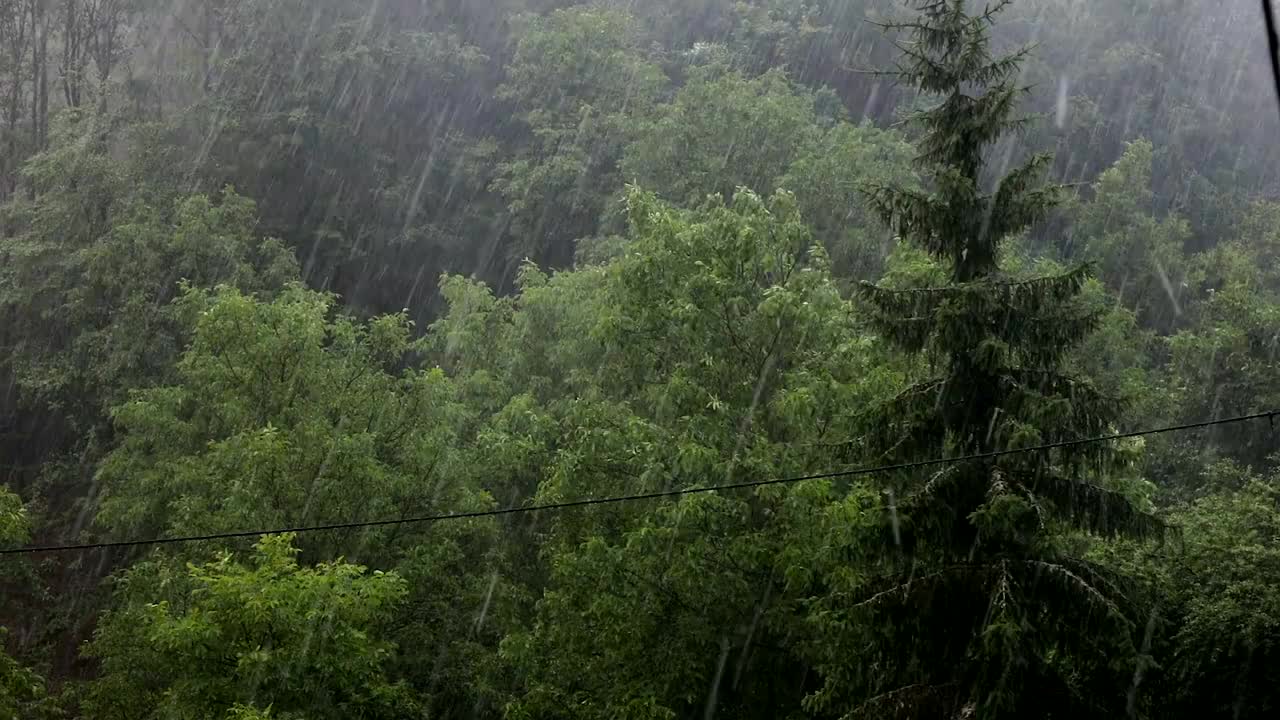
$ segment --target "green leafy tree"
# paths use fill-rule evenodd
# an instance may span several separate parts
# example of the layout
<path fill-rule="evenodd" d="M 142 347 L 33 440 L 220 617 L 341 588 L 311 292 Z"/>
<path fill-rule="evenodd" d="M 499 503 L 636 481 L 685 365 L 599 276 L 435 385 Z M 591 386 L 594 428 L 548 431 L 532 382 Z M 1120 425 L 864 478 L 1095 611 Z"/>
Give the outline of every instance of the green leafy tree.
<path fill-rule="evenodd" d="M 143 562 L 124 577 L 120 592 L 124 604 L 106 616 L 87 650 L 102 663 L 102 676 L 90 684 L 82 707 L 87 716 L 105 718 L 273 717 L 278 718 L 401 718 L 416 714 L 413 693 L 389 676 L 388 667 L 396 646 L 382 634 L 387 622 L 404 603 L 408 592 L 405 581 L 393 573 L 372 572 L 341 560 L 310 567 L 300 565 L 289 535 L 265 538 L 255 546 L 251 563 L 245 565 L 228 552 L 215 561 L 176 570 L 163 563 Z"/>
<path fill-rule="evenodd" d="M 496 298 L 481 284 L 455 277 L 444 282 L 451 309 L 431 330 L 430 339 L 443 364 L 492 414 L 478 432 L 470 466 L 505 483 L 495 494 L 517 503 L 526 497 L 552 500 L 791 470 L 825 453 L 821 444 L 789 450 L 784 439 L 807 437 L 813 428 L 835 429 L 861 394 L 893 386 L 866 356 L 831 352 L 832 343 L 856 342 L 843 318 L 848 313 L 790 197 L 765 202 L 745 191 L 730 206 L 715 202 L 693 213 L 675 210 L 638 191 L 630 197 L 632 224 L 625 257 L 550 277 L 526 265 L 516 297 Z M 703 709 L 714 686 L 712 706 L 725 715 L 766 716 L 799 702 L 793 652 L 779 647 L 795 595 L 783 597 L 783 569 L 838 562 L 850 522 L 864 522 L 865 495 L 820 482 L 800 491 L 672 504 L 656 513 L 642 506 L 532 520 L 508 527 L 504 549 L 524 564 L 514 575 L 537 604 L 526 628 L 503 641 L 503 658 L 518 681 L 508 711 L 520 716 L 657 716 Z M 651 651 L 658 640 L 669 647 L 655 668 Z M 582 672 L 583 651 L 599 660 Z M 681 557 L 672 567 L 667 544 Z"/>
<path fill-rule="evenodd" d="M 55 420 L 40 428 L 53 453 L 80 439 L 97 415 L 98 398 L 49 386 L 47 377 L 33 383 L 22 376 L 28 372 L 47 373 L 46 365 L 73 362 L 69 355 L 63 357 L 68 333 L 79 331 L 79 327 L 66 328 L 57 313 L 67 304 L 67 296 L 83 282 L 83 264 L 76 261 L 80 254 L 110 231 L 113 214 L 119 209 L 129 181 L 123 167 L 109 158 L 97 138 L 101 119 L 75 111 L 64 115 L 55 126 L 52 146 L 26 164 L 27 175 L 46 190 L 36 202 L 10 203 L 1 209 L 7 229 L 0 241 L 0 340 L 4 346 L 3 370 L 21 390 L 23 409 L 53 409 L 65 402 L 75 402 L 81 407 L 63 407 L 61 413 L 48 413 Z M 52 326 L 61 332 L 47 332 Z"/>
<path fill-rule="evenodd" d="M 1245 209 L 1234 224 L 1233 236 L 1212 249 L 1189 258 L 1188 265 L 1198 282 L 1187 308 L 1184 327 L 1162 341 L 1165 362 L 1150 394 L 1164 396 L 1162 414 L 1172 422 L 1192 422 L 1272 410 L 1280 405 L 1276 390 L 1280 375 L 1280 337 L 1275 330 L 1280 319 L 1280 223 L 1274 203 L 1258 202 Z M 1152 459 L 1153 469 L 1166 479 L 1166 488 L 1174 497 L 1196 497 L 1201 492 L 1199 476 L 1203 467 L 1225 457 L 1261 472 L 1275 465 L 1273 455 L 1279 450 L 1272 427 L 1263 422 L 1213 428 L 1193 435 L 1172 436 L 1160 439 Z"/>
<path fill-rule="evenodd" d="M 31 718 L 50 717 L 54 707 L 42 677 L 7 654 L 5 648 L 8 630 L 0 625 L 0 718 Z M 21 499 L 4 486 L 0 484 L 0 547 L 7 548 L 21 546 L 29 537 L 29 519 Z M 14 561 L 5 559 L 0 561 L 0 583 L 8 584 L 16 580 L 10 576 L 10 566 Z M 19 577 L 16 581 L 25 581 L 29 578 Z"/>
<path fill-rule="evenodd" d="M 169 122 L 186 154 L 182 167 L 207 188 L 233 184 L 261 203 L 265 226 L 298 250 L 304 276 L 312 285 L 341 293 L 347 303 L 374 313 L 397 310 L 425 296 L 416 264 L 404 261 L 407 253 L 428 266 L 428 277 L 442 269 L 443 254 L 466 258 L 471 234 L 486 235 L 489 222 L 469 212 L 490 209 L 480 198 L 486 179 L 472 160 L 485 150 L 461 135 L 472 108 L 480 105 L 467 88 L 484 73 L 489 57 L 456 25 L 468 14 L 455 3 L 381 3 L 374 6 L 342 0 L 263 0 L 252 2 L 208 2 L 185 11 L 166 6 L 160 10 L 198 38 L 183 59 L 198 59 L 188 70 L 200 83 L 179 100 L 179 111 Z"/>
<path fill-rule="evenodd" d="M 5 443 L 0 451 L 20 468 L 13 482 L 26 496 L 41 499 L 46 526 L 59 533 L 86 516 L 94 466 L 111 444 L 110 408 L 134 390 L 168 382 L 189 330 L 171 303 L 180 294 L 182 281 L 201 288 L 227 282 L 247 292 L 271 293 L 299 276 L 293 252 L 259 232 L 256 204 L 230 189 L 210 195 L 180 193 L 166 144 L 146 127 L 116 128 L 107 116 L 76 110 L 60 116 L 48 149 L 29 160 L 24 171 L 42 192 L 34 199 L 0 209 L 14 224 L 15 233 L 0 240 L 0 371 L 11 390 L 5 397 L 6 430 L 34 441 Z M 116 146 L 134 150 L 122 161 L 112 154 Z"/>
<path fill-rule="evenodd" d="M 410 323 L 404 315 L 383 316 L 364 323 L 334 313 L 333 297 L 293 286 L 271 301 L 260 300 L 225 286 L 214 292 L 190 290 L 179 304 L 181 312 L 194 327 L 193 340 L 177 366 L 177 384 L 141 391 L 113 411 L 121 441 L 98 471 L 103 488 L 99 525 L 117 534 L 206 531 L 382 519 L 420 513 L 444 505 L 456 509 L 485 501 L 474 492 L 451 483 L 447 471 L 458 409 L 449 380 L 438 370 L 396 369 L 413 349 Z M 337 538 L 314 540 L 331 551 Z"/>
<path fill-rule="evenodd" d="M 17 719 L 22 718 L 33 718 L 56 717 L 54 710 L 56 706 L 48 694 L 44 679 L 36 673 L 5 653 L 2 645 L 7 638 L 8 631 L 0 626 L 0 717 Z"/>
<path fill-rule="evenodd" d="M 637 190 L 629 198 L 631 225 L 627 255 L 601 267 L 530 280 L 510 319 L 512 331 L 534 321 L 538 332 L 508 353 L 530 352 L 572 380 L 576 399 L 543 406 L 562 429 L 548 440 L 543 425 L 526 424 L 526 439 L 548 449 L 536 496 L 543 501 L 780 477 L 830 462 L 833 452 L 823 440 L 852 430 L 849 410 L 893 386 L 895 369 L 875 366 L 876 353 L 847 321 L 851 307 L 840 296 L 824 257 L 786 193 L 766 201 L 744 189 L 729 203 L 714 198 L 695 211 L 676 210 Z M 706 712 L 727 718 L 775 717 L 795 711 L 806 688 L 795 619 L 801 602 L 818 582 L 849 576 L 845 556 L 875 524 L 874 503 L 864 487 L 816 482 L 644 504 L 595 508 L 557 515 L 541 533 L 548 570 L 529 628 L 504 640 L 501 651 L 523 682 L 508 710 L 516 717 L 667 718 Z M 568 307 L 548 315 L 548 304 L 582 292 L 583 283 L 594 283 L 596 312 L 585 316 Z M 596 346 L 583 357 L 560 350 Z"/>
<path fill-rule="evenodd" d="M 688 207 L 697 207 L 708 194 L 730 195 L 741 186 L 766 194 L 782 187 L 794 193 L 804 218 L 827 249 L 836 273 L 865 280 L 879 277 L 890 238 L 857 189 L 865 182 L 909 182 L 913 150 L 896 132 L 849 124 L 838 101 L 828 104 L 829 91 L 815 93 L 793 83 L 781 69 L 752 78 L 717 64 L 695 69 L 671 103 L 660 107 L 640 135 L 628 146 L 621 165 L 628 180 Z"/>
<path fill-rule="evenodd" d="M 1239 221 L 1234 228 L 1234 238 L 1220 244 L 1239 253 L 1247 253 L 1252 256 L 1249 265 L 1254 269 L 1252 273 L 1242 272 L 1234 274 L 1245 269 L 1233 267 L 1233 277 L 1240 278 L 1252 275 L 1253 282 L 1280 294 L 1280 202 L 1257 201 L 1245 208 Z"/>
<path fill-rule="evenodd" d="M 894 249 L 893 239 L 862 194 L 860 189 L 867 183 L 909 185 L 914 183 L 912 163 L 914 148 L 896 132 L 879 129 L 869 124 L 855 125 L 842 121 L 828 130 L 796 158 L 778 184 L 796 195 L 803 217 L 831 255 L 832 269 L 837 276 L 857 281 L 880 279 L 886 268 L 886 258 Z"/>
<path fill-rule="evenodd" d="M 600 6 L 582 6 L 553 11 L 547 16 L 525 16 L 505 82 L 497 91 L 498 98 L 511 104 L 520 123 L 519 145 L 499 167 L 493 187 L 506 201 L 513 240 L 508 260 L 518 261 L 525 257 L 563 267 L 569 265 L 575 240 L 596 234 L 609 199 L 623 186 L 617 165 L 623 149 L 635 133 L 636 119 L 644 117 L 668 82 L 659 67 L 644 56 L 632 16 L 624 10 Z"/>
<path fill-rule="evenodd" d="M 1280 407 L 1280 357 L 1276 354 L 1280 345 L 1280 303 L 1240 285 L 1231 284 L 1212 294 L 1195 309 L 1198 323 L 1168 339 L 1169 358 L 1164 380 L 1175 404 L 1174 415 L 1191 422 L 1271 410 Z M 1242 426 L 1211 429 L 1207 436 L 1171 439 L 1182 452 L 1171 453 L 1171 460 L 1188 454 L 1223 455 L 1260 468 L 1271 463 L 1267 458 L 1278 450 L 1274 430 L 1264 422 Z"/>
<path fill-rule="evenodd" d="M 1124 496 L 1106 488 L 1098 472 L 1108 466 L 1109 448 L 1096 445 L 1056 454 L 971 461 L 924 474 L 908 472 L 888 485 L 886 541 L 876 575 L 861 587 L 820 597 L 815 618 L 839 639 L 818 651 L 825 686 L 808 700 L 813 710 L 870 717 L 1111 717 L 1124 710 L 1124 688 L 1137 660 L 1124 598 L 1104 571 L 1078 557 L 1062 540 L 1062 531 L 1141 534 L 1157 527 Z M 1015 114 L 1023 89 L 1016 82 L 1025 51 L 992 56 L 988 34 L 1002 1 L 971 15 L 964 0 L 920 0 L 916 19 L 889 25 L 908 34 L 896 75 L 934 100 L 910 117 L 923 129 L 918 157 L 930 184 L 924 191 L 886 185 L 869 189 L 871 201 L 901 237 L 943 262 L 950 275 L 947 286 L 901 290 L 864 284 L 861 292 L 883 334 L 902 349 L 929 357 L 935 373 L 877 408 L 866 441 L 870 457 L 890 461 L 981 453 L 1102 434 L 1116 415 L 1117 404 L 1061 369 L 1062 358 L 1097 325 L 1096 317 L 1076 302 L 1087 268 L 1029 280 L 1008 279 L 1000 265 L 1002 243 L 1046 215 L 1060 188 L 1036 185 L 1051 159 L 1039 154 L 1003 176 L 991 177 L 982 151 L 1028 121 Z"/>
<path fill-rule="evenodd" d="M 611 0 L 627 6 L 638 17 L 650 41 L 665 50 L 667 72 L 678 77 L 692 66 L 721 61 L 751 77 L 780 68 L 793 80 L 813 89 L 826 87 L 837 88 L 846 106 L 871 109 L 868 101 L 883 93 L 873 80 L 848 70 L 850 65 L 869 67 L 891 49 L 873 24 L 862 21 L 894 7 L 896 0 L 655 0 L 638 5 L 621 0 Z"/>
<path fill-rule="evenodd" d="M 132 390 L 172 381 L 174 364 L 190 332 L 170 302 L 180 294 L 182 280 L 205 288 L 225 281 L 248 291 L 269 293 L 298 276 L 292 252 L 259 232 L 255 204 L 229 189 L 212 195 L 187 195 L 167 144 L 147 126 L 119 127 L 112 117 L 77 109 L 58 116 L 48 148 L 28 161 L 23 169 L 38 195 L 0 208 L 8 225 L 0 243 L 0 376 L 7 391 L 0 400 L 0 452 L 7 479 L 40 509 L 38 533 L 45 538 L 72 536 L 92 512 L 92 482 L 96 464 L 113 442 L 108 411 Z M 84 573 L 58 573 L 56 563 L 31 563 L 16 592 L 5 593 L 5 611 L 23 628 L 24 644 L 70 657 L 94 614 L 85 601 L 100 599 L 90 591 L 107 567 Z"/>
<path fill-rule="evenodd" d="M 4 261 L 0 274 L 0 311 L 7 317 L 4 339 L 12 354 L 8 361 L 27 394 L 42 403 L 65 407 L 81 433 L 128 389 L 155 382 L 172 362 L 179 344 L 172 320 L 165 316 L 182 280 L 205 288 L 224 281 L 251 291 L 267 291 L 297 277 L 290 251 L 258 233 L 256 204 L 228 188 L 209 195 L 183 195 L 171 189 L 181 180 L 158 169 L 173 162 L 163 142 L 141 128 L 113 131 L 109 118 L 71 111 L 59 117 L 50 148 L 31 159 L 23 170 L 42 191 L 35 201 L 12 204 L 2 209 L 14 232 L 0 240 Z M 128 161 L 120 163 L 109 151 L 113 142 L 132 148 Z"/>
<path fill-rule="evenodd" d="M 1277 669 L 1280 628 L 1276 620 L 1280 596 L 1277 592 L 1276 560 L 1280 550 L 1280 521 L 1276 473 L 1260 474 L 1229 460 L 1200 465 L 1197 498 L 1177 502 L 1168 517 L 1179 529 L 1179 542 L 1158 546 L 1119 546 L 1110 561 L 1127 567 L 1140 580 L 1145 593 L 1159 599 L 1145 632 L 1156 662 L 1143 679 L 1149 687 L 1153 717 L 1184 718 L 1215 717 L 1262 718 L 1276 713 L 1280 700 L 1270 679 Z"/>
<path fill-rule="evenodd" d="M 119 435 L 117 447 L 99 464 L 97 477 L 102 488 L 96 526 L 110 536 L 151 536 L 394 519 L 490 507 L 489 495 L 480 489 L 483 472 L 470 470 L 463 452 L 470 413 L 440 368 L 420 369 L 412 358 L 421 345 L 412 338 L 412 323 L 402 314 L 360 321 L 335 313 L 334 297 L 292 285 L 268 302 L 224 286 L 215 291 L 190 290 L 178 303 L 179 314 L 190 324 L 192 340 L 176 367 L 173 384 L 138 392 L 112 412 Z M 394 631 L 407 642 L 393 665 L 423 691 L 422 701 L 428 708 L 475 707 L 484 689 L 463 679 L 476 677 L 501 625 L 493 620 L 478 633 L 475 618 L 490 592 L 493 573 L 481 571 L 492 549 L 492 525 L 477 522 L 434 525 L 405 525 L 360 531 L 306 534 L 297 540 L 308 561 L 359 557 L 381 569 L 396 569 L 411 585 Z M 198 545 L 180 557 L 203 559 L 214 546 Z"/>
<path fill-rule="evenodd" d="M 26 541 L 29 530 L 29 521 L 26 509 L 18 495 L 10 491 L 7 486 L 0 486 L 0 542 L 7 546 L 16 546 Z"/>
<path fill-rule="evenodd" d="M 10 248 L 21 259 L 9 267 L 7 310 L 29 320 L 12 361 L 19 380 L 36 401 L 51 407 L 68 406 L 70 416 L 81 420 L 79 431 L 89 432 L 105 408 L 122 400 L 128 389 L 148 386 L 166 379 L 186 337 L 173 305 L 183 282 L 200 288 L 226 282 L 249 292 L 269 292 L 297 278 L 297 268 L 291 253 L 277 241 L 257 236 L 255 204 L 229 189 L 217 197 L 195 196 L 183 199 L 168 213 L 143 205 L 120 211 L 101 235 L 77 248 L 72 238 L 44 235 L 53 227 L 17 240 Z"/>
<path fill-rule="evenodd" d="M 628 147 L 622 166 L 628 182 L 657 191 L 666 199 L 693 207 L 712 194 L 730 195 L 740 186 L 766 195 L 774 192 L 776 183 L 800 153 L 820 135 L 812 95 L 795 87 L 781 71 L 774 70 L 754 79 L 715 65 L 698 69 L 669 105 L 663 106 L 638 139 Z"/>
<path fill-rule="evenodd" d="M 1093 200 L 1083 206 L 1072 230 L 1072 242 L 1081 246 L 1081 253 L 1098 267 L 1101 278 L 1125 306 L 1137 313 L 1145 325 L 1167 331 L 1178 325 L 1189 301 L 1195 296 L 1187 290 L 1192 281 L 1184 247 L 1190 238 L 1189 223 L 1175 215 L 1157 218 L 1151 189 L 1153 146 L 1149 141 L 1140 140 L 1129 144 L 1123 156 L 1099 177 L 1093 188 Z"/>

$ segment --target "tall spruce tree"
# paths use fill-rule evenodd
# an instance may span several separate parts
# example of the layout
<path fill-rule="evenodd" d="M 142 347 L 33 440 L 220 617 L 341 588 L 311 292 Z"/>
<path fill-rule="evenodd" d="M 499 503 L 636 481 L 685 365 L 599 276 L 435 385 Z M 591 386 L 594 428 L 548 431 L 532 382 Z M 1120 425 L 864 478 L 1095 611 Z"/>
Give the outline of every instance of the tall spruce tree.
<path fill-rule="evenodd" d="M 848 634 L 850 657 L 821 660 L 827 684 L 810 699 L 819 708 L 844 712 L 846 717 L 941 718 L 1113 717 L 1140 710 L 1128 701 L 1141 659 L 1134 642 L 1135 614 L 1115 579 L 1071 550 L 1082 535 L 1153 534 L 1159 525 L 1104 482 L 1118 454 L 1106 444 L 1088 444 L 1050 453 L 1004 455 L 895 478 L 886 489 L 889 539 L 874 576 L 863 591 L 822 601 L 837 616 L 857 620 L 832 625 Z M 1053 208 L 1062 188 L 1041 180 L 1052 158 L 1039 154 L 1002 176 L 987 165 L 984 152 L 1032 120 L 1018 114 L 1020 65 L 1028 50 L 995 56 L 988 45 L 993 17 L 1012 0 L 995 0 L 980 12 L 970 12 L 965 0 L 912 0 L 916 18 L 888 24 L 903 55 L 893 75 L 934 103 L 910 117 L 923 130 L 918 161 L 929 186 L 921 190 L 890 186 L 867 188 L 872 204 L 903 241 L 914 243 L 950 268 L 947 286 L 898 290 L 865 283 L 860 290 L 881 333 L 907 353 L 923 355 L 936 373 L 875 410 L 867 441 L 881 459 L 900 462 L 931 456 L 980 454 L 1101 435 L 1112 425 L 1121 405 L 1061 369 L 1066 355 L 1098 322 L 1075 300 L 1090 272 L 1085 265 L 1059 275 L 1016 281 L 1000 269 L 1001 242 L 1028 228 Z"/>

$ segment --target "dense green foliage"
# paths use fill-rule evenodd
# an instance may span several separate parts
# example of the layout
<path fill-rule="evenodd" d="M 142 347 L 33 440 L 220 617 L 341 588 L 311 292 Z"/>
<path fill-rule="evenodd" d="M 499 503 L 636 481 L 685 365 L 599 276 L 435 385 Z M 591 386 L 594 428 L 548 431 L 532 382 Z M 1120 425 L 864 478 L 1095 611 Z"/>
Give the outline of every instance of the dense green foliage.
<path fill-rule="evenodd" d="M 248 714 L 285 718 L 407 717 L 415 713 L 407 688 L 389 681 L 385 673 L 395 645 L 379 637 L 378 627 L 403 601 L 407 588 L 395 574 L 364 574 L 364 568 L 337 561 L 310 568 L 299 568 L 287 535 L 261 541 L 252 567 L 242 566 L 229 555 L 172 577 L 169 569 L 142 562 L 122 578 L 121 596 L 130 597 L 140 582 L 158 588 L 163 601 L 126 603 L 105 617 L 88 652 L 103 659 L 103 678 L 92 685 L 83 710 L 88 716 L 101 718 L 242 717 Z"/>
<path fill-rule="evenodd" d="M 1028 446 L 1280 408 L 1280 144 L 1248 2 L 1196 0 L 648 0 L 385 0 L 0 0 L 0 548 L 408 519 L 633 494 L 648 499 L 557 510 L 59 554 L 0 556 L 0 718 L 582 718 L 1272 718 L 1280 704 L 1273 680 L 1280 667 L 1280 433 L 1265 421 L 945 465 L 777 484 L 769 480 Z M 730 491 L 666 494 L 718 484 L 746 484 Z"/>

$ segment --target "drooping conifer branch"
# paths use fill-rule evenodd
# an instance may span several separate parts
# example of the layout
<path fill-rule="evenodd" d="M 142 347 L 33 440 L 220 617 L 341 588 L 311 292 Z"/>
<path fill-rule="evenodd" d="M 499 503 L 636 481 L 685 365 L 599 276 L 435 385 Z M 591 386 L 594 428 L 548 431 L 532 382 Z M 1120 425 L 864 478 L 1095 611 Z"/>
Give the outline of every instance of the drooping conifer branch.
<path fill-rule="evenodd" d="M 877 457 L 900 459 L 932 454 L 985 453 L 1106 433 L 1123 405 L 1062 368 L 1065 359 L 1097 326 L 1100 316 L 1078 300 L 1092 269 L 1085 264 L 1044 278 L 1011 278 L 1000 268 L 1001 243 L 1042 220 L 1062 197 L 1062 186 L 1043 181 L 1053 158 L 1038 153 L 1000 177 L 991 177 L 985 152 L 1032 121 L 1018 112 L 1025 89 L 1016 82 L 1028 49 L 996 57 L 987 36 L 994 16 L 1010 2 L 1002 0 L 971 14 L 966 0 L 917 0 L 915 20 L 885 25 L 903 35 L 897 78 L 936 103 L 908 118 L 922 130 L 917 161 L 927 181 L 923 189 L 878 184 L 864 190 L 870 205 L 900 237 L 946 265 L 952 282 L 944 287 L 898 289 L 864 283 L 857 289 L 874 327 L 901 350 L 925 355 L 936 374 L 908 387 L 867 415 L 863 443 Z M 848 598 L 847 612 L 870 616 L 870 626 L 890 629 L 866 640 L 878 675 L 868 680 L 857 706 L 878 717 L 1041 717 L 1040 690 L 1050 691 L 1058 708 L 1076 708 L 1086 715 L 1102 713 L 1085 689 L 1091 683 L 1106 683 L 1113 658 L 1135 657 L 1124 590 L 1091 565 L 1060 551 L 1063 532 L 1144 538 L 1161 534 L 1163 526 L 1107 484 L 1107 474 L 1122 462 L 1113 447 L 1095 446 L 1030 457 L 1005 456 L 966 463 L 941 472 L 887 479 L 896 500 L 884 515 L 894 528 L 880 576 L 868 583 L 865 596 Z M 1060 671 L 1067 657 L 1093 675 L 1069 676 Z M 939 695 L 909 688 L 954 688 L 938 707 Z M 1082 643 L 1077 628 L 1089 628 L 1101 638 Z"/>

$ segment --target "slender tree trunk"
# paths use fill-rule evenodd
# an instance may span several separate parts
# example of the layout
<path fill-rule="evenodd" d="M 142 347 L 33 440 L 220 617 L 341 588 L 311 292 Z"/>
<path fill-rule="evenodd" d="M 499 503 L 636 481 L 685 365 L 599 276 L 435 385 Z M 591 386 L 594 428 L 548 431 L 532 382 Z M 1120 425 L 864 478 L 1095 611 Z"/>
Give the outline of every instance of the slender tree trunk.
<path fill-rule="evenodd" d="M 0 158 L 0 202 L 2 202 L 7 198 L 9 170 L 10 169 L 11 157 L 7 155 Z M 7 47 L 10 40 L 11 29 L 6 20 L 7 5 L 0 1 L 0 47 Z"/>
<path fill-rule="evenodd" d="M 85 35 L 88 39 L 87 47 L 91 52 L 97 73 L 98 111 L 104 115 L 108 108 L 108 83 L 118 58 L 119 35 L 123 21 L 124 9 L 120 0 L 102 0 L 89 4 L 86 18 Z"/>
<path fill-rule="evenodd" d="M 38 119 L 39 105 L 39 44 L 37 40 L 38 26 L 38 7 L 42 0 L 28 0 L 28 8 L 32 32 L 31 53 L 31 70 L 32 100 L 30 108 L 31 122 L 31 145 L 33 150 L 39 146 L 39 123 Z"/>
<path fill-rule="evenodd" d="M 82 58 L 83 54 L 79 6 L 79 0 L 63 0 L 63 56 L 59 71 L 63 86 L 64 98 L 68 107 L 78 108 L 81 103 Z"/>
<path fill-rule="evenodd" d="M 31 105 L 30 109 L 31 127 L 31 153 L 37 153 L 43 149 L 42 128 L 45 122 L 44 113 L 47 113 L 47 102 L 42 95 L 47 89 L 47 83 L 42 83 L 43 63 L 43 53 L 47 48 L 47 26 L 43 26 L 45 0 L 29 0 L 31 63 Z M 29 199 L 34 201 L 37 194 L 35 184 L 31 183 L 27 189 Z"/>
<path fill-rule="evenodd" d="M 96 62 L 98 73 L 99 112 L 105 116 L 108 109 L 108 82 L 112 67 L 112 59 L 114 52 L 114 30 L 107 30 L 105 37 L 99 39 L 99 56 Z"/>
<path fill-rule="evenodd" d="M 40 17 L 42 26 L 39 59 L 39 110 L 40 128 L 36 150 L 41 152 L 48 147 L 48 119 L 49 115 L 48 94 L 49 90 L 48 63 L 48 41 L 50 28 L 45 0 L 40 0 Z"/>
<path fill-rule="evenodd" d="M 6 111 L 7 139 L 7 152 L 5 160 L 5 168 L 6 174 L 3 199 L 11 198 L 17 189 L 18 146 L 17 148 L 18 121 L 21 116 L 22 91 L 24 83 L 23 63 L 28 35 L 26 29 L 26 15 L 17 0 L 6 4 L 11 13 L 9 57 L 12 78 Z"/>

